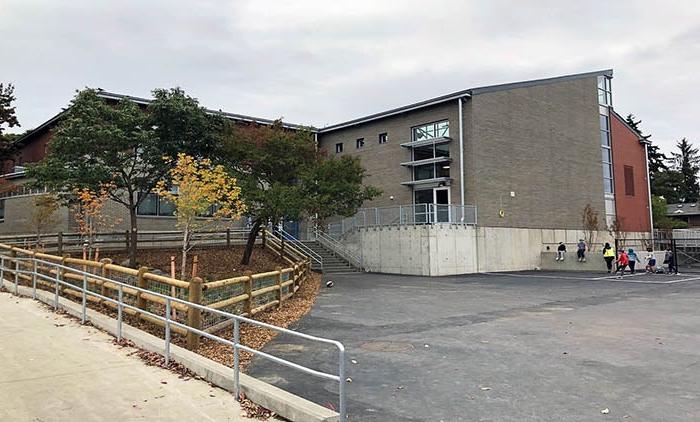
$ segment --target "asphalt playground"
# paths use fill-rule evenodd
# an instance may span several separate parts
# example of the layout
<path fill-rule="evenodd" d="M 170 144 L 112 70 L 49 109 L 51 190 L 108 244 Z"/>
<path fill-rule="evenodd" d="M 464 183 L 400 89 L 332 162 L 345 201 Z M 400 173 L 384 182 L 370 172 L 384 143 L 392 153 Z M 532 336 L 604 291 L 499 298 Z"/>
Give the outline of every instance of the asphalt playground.
<path fill-rule="evenodd" d="M 341 340 L 347 349 L 349 420 L 368 421 L 700 421 L 700 274 L 663 275 L 638 273 L 620 278 L 603 273 L 537 272 L 484 274 L 434 278 L 373 274 L 369 273 L 333 275 L 334 288 L 323 288 L 311 312 L 293 327 L 303 332 Z M 337 385 L 267 362 L 255 360 L 249 374 L 330 407 L 337 407 Z M 265 346 L 267 351 L 328 372 L 337 370 L 337 356 L 329 349 L 281 336 Z"/>

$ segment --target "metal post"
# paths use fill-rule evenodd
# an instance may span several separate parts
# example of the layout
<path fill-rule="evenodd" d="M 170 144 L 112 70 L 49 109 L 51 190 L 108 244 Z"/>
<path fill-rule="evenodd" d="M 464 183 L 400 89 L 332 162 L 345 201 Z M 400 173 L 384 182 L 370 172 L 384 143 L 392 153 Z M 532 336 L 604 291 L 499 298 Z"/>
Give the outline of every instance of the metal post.
<path fill-rule="evenodd" d="M 345 386 L 346 382 L 345 371 L 345 350 L 341 347 L 339 350 L 339 415 L 339 421 L 343 422 L 347 419 L 346 410 L 346 397 Z"/>
<path fill-rule="evenodd" d="M 166 298 L 166 308 L 165 313 L 166 317 L 165 326 L 165 366 L 169 365 L 170 357 L 170 346 L 171 336 L 170 321 L 171 303 L 170 298 Z"/>
<path fill-rule="evenodd" d="M 238 350 L 240 331 L 240 322 L 238 319 L 234 319 L 234 331 L 233 335 L 234 347 L 234 384 L 236 400 L 240 400 L 240 395 L 239 372 L 240 372 L 239 365 L 239 350 Z"/>
<path fill-rule="evenodd" d="M 402 225 L 403 221 L 402 208 L 403 208 L 400 204 L 399 209 L 399 226 Z"/>
<path fill-rule="evenodd" d="M 87 275 L 85 272 L 83 275 L 82 302 L 82 318 L 81 320 L 82 324 L 86 324 L 86 313 L 87 291 Z"/>
<path fill-rule="evenodd" d="M 118 289 L 118 312 L 117 333 L 117 337 L 120 342 L 122 338 L 122 316 L 123 290 L 122 283 L 118 284 L 119 288 Z"/>
<path fill-rule="evenodd" d="M 16 255 L 15 258 L 15 272 L 14 276 L 15 290 L 15 294 L 18 294 L 19 280 L 19 259 Z"/>
<path fill-rule="evenodd" d="M 6 256 L 2 255 L 0 257 L 0 288 L 1 290 L 4 286 L 4 279 L 5 261 L 5 257 Z"/>
<path fill-rule="evenodd" d="M 375 214 L 375 225 L 379 226 L 379 212 L 377 207 L 374 208 Z"/>
<path fill-rule="evenodd" d="M 33 299 L 36 299 L 36 291 L 37 277 L 38 267 L 36 258 L 34 258 L 33 260 L 33 264 L 32 285 L 32 295 Z"/>
<path fill-rule="evenodd" d="M 59 286 L 60 276 L 62 269 L 56 265 L 55 291 L 54 308 L 58 310 L 59 300 Z"/>

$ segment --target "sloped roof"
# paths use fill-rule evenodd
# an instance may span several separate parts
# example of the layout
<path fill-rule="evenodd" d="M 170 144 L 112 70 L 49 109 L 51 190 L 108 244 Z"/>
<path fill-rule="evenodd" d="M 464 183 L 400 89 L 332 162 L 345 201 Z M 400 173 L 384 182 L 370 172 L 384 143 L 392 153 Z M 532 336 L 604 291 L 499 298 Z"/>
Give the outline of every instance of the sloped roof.
<path fill-rule="evenodd" d="M 667 216 L 681 216 L 696 215 L 700 215 L 700 203 L 678 203 L 674 204 L 667 204 Z"/>
<path fill-rule="evenodd" d="M 612 77 L 613 73 L 612 69 L 595 71 L 554 77 L 502 84 L 493 85 L 471 88 L 407 105 L 332 125 L 319 129 L 319 133 L 329 132 L 351 126 L 363 123 L 381 118 L 414 110 L 462 98 L 468 98 L 472 96 L 485 93 L 529 87 L 549 84 L 578 79 L 601 76 L 607 76 Z"/>

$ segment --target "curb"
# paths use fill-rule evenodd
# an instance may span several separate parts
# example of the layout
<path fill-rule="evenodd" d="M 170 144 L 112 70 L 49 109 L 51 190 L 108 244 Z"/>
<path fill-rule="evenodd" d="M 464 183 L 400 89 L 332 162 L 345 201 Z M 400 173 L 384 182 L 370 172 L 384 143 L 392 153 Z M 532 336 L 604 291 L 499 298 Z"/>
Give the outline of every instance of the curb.
<path fill-rule="evenodd" d="M 240 372 L 240 387 L 245 396 L 255 403 L 273 411 L 282 417 L 294 422 L 339 422 L 339 417 L 338 413 L 305 399 L 247 375 Z M 170 359 L 184 366 L 206 381 L 230 392 L 234 392 L 234 373 L 233 369 L 171 343 L 170 348 Z M 145 350 L 162 354 L 164 350 L 164 340 L 122 322 L 122 338 L 132 341 L 137 346 Z M 116 320 L 88 308 L 87 313 L 87 321 L 91 322 L 94 326 L 116 337 L 117 325 Z M 82 314 L 81 305 L 60 296 L 59 301 L 59 308 L 71 315 L 80 318 Z M 54 294 L 41 290 L 37 290 L 35 299 L 50 306 L 54 306 Z M 32 298 L 32 288 L 19 285 L 19 295 Z M 15 284 L 5 279 L 4 283 L 8 293 L 14 294 Z"/>

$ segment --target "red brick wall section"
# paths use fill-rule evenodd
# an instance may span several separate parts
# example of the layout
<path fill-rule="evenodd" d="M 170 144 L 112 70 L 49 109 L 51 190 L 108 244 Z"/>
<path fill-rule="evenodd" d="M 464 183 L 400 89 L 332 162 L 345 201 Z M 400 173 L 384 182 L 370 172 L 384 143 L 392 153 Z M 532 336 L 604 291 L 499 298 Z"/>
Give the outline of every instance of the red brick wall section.
<path fill-rule="evenodd" d="M 620 120 L 619 116 L 610 113 L 614 180 L 616 213 L 621 222 L 621 227 L 623 231 L 644 232 L 649 232 L 651 228 L 649 212 L 649 202 L 645 152 L 644 145 L 640 143 L 636 134 Z M 633 181 L 633 189 L 628 183 Z"/>
<path fill-rule="evenodd" d="M 46 154 L 46 146 L 50 140 L 52 135 L 50 130 L 46 130 L 41 133 L 36 135 L 22 146 L 17 154 L 16 154 L 14 162 L 10 160 L 4 163 L 2 171 L 3 174 L 12 172 L 14 165 L 24 165 L 28 163 L 34 163 L 42 160 Z"/>

